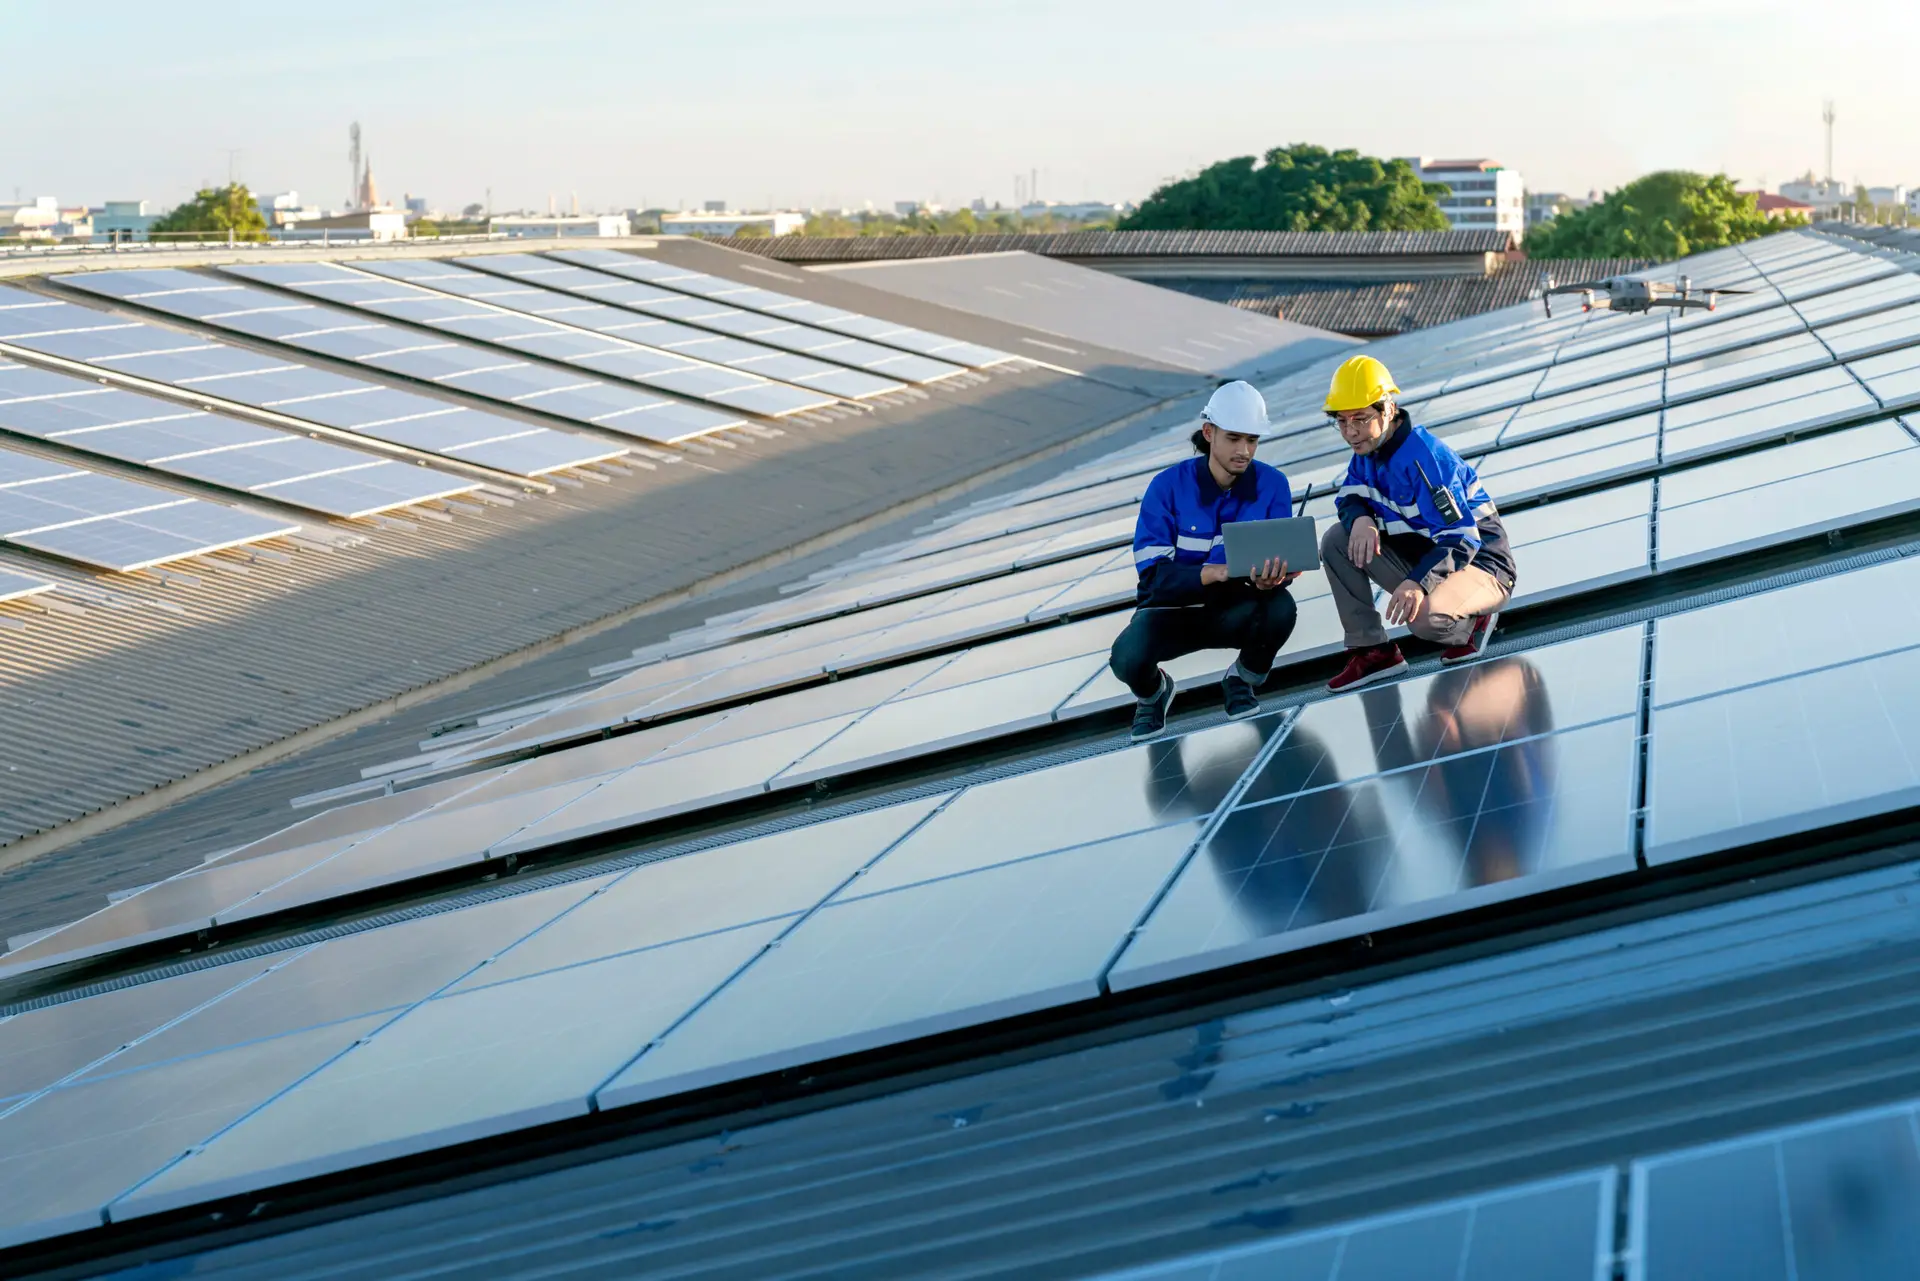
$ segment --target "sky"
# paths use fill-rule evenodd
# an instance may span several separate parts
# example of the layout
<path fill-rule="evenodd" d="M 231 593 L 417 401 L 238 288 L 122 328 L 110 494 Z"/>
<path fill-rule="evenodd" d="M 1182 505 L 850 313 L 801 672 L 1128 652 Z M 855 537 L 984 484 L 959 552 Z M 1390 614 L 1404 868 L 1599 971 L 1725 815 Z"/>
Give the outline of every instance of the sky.
<path fill-rule="evenodd" d="M 383 196 L 417 195 L 445 209 L 491 198 L 493 207 L 613 209 L 726 201 L 734 207 L 890 207 L 895 200 L 1013 202 L 1015 177 L 1038 169 L 1041 198 L 1131 200 L 1216 160 L 1303 141 L 1391 156 L 1490 157 L 1523 173 L 1531 190 L 1604 191 L 1657 168 L 1727 171 L 1751 187 L 1823 168 L 1822 100 L 1836 99 L 1835 175 L 1850 182 L 1920 184 L 1920 103 L 1909 72 L 1920 49 L 1920 5 L 1908 0 L 1449 0 L 1445 3 L 1388 0 L 977 1 L 931 6 L 844 0 L 576 0 L 165 6 L 146 0 L 98 0 L 81 10 L 40 0 L 0 0 L 9 121 L 0 132 L 0 200 L 54 194 L 65 205 L 144 197 L 163 209 L 231 172 L 258 192 L 297 190 L 306 202 L 340 206 L 349 194 L 348 125 L 359 121 Z"/>

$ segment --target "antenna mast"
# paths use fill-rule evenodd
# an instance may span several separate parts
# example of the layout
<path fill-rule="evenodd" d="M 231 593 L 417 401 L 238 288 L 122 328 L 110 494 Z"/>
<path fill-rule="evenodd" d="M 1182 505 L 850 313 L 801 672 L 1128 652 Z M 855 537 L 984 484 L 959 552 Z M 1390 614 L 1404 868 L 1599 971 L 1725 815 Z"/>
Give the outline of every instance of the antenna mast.
<path fill-rule="evenodd" d="M 360 124 L 356 121 L 351 124 L 349 133 L 350 141 L 349 155 L 351 171 L 351 180 L 350 193 L 346 204 L 349 209 L 358 207 L 361 187 L 362 139 Z"/>
<path fill-rule="evenodd" d="M 1825 179 L 1830 185 L 1833 181 L 1833 128 L 1835 121 L 1835 109 L 1833 100 L 1829 99 L 1824 101 L 1822 117 L 1826 131 L 1826 154 Z"/>

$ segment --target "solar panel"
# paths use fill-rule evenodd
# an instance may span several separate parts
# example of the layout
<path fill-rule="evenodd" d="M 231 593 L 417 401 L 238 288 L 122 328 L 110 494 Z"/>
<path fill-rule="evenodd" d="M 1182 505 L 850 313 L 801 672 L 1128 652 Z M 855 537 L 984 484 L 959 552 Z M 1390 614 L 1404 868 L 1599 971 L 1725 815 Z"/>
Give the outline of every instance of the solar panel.
<path fill-rule="evenodd" d="M 30 351 L 82 360 L 100 367 L 364 435 L 376 440 L 492 466 L 499 446 L 506 443 L 544 450 L 543 471 L 578 465 L 627 452 L 609 442 L 535 426 L 353 378 L 291 364 L 286 361 L 0 286 L 0 339 Z M 105 283 L 91 275 L 73 283 L 109 295 Z M 73 350 L 73 339 L 87 339 L 88 350 Z M 138 292 L 138 282 L 122 282 L 125 288 Z"/>
<path fill-rule="evenodd" d="M 294 533 L 300 526 L 44 460 L 10 450 L 0 450 L 0 538 L 18 546 L 109 570 L 125 572 Z"/>
<path fill-rule="evenodd" d="M 336 516 L 353 517 L 471 491 L 476 485 L 393 460 L 369 457 L 345 448 L 71 377 L 0 361 L 0 429 Z"/>
<path fill-rule="evenodd" d="M 217 1055 L 181 1060 L 133 1073 L 58 1087 L 0 1117 L 0 1205 L 7 1207 L 0 1225 L 0 1247 L 102 1225 L 106 1204 L 325 1063 L 382 1022 L 376 1017 L 349 1020 L 291 1035 L 243 1045 Z"/>
<path fill-rule="evenodd" d="M 1920 650 L 1897 648 L 1913 630 L 1890 629 L 1880 610 L 1863 619 L 1866 602 L 1894 602 L 1906 614 L 1920 565 L 1903 561 L 1668 618 L 1659 623 L 1649 761 L 1647 859 L 1666 863 L 1905 807 L 1920 801 L 1920 742 L 1913 739 L 1920 698 Z M 1776 651 L 1757 649 L 1732 663 L 1725 658 L 1725 638 L 1804 628 L 1811 635 L 1784 639 Z M 1860 638 L 1839 630 L 1848 619 L 1864 624 Z"/>
<path fill-rule="evenodd" d="M 1617 1172 L 1608 1168 L 1245 1245 L 1210 1251 L 1155 1265 L 1102 1275 L 1107 1281 L 1428 1281 L 1611 1281 Z M 1686 1274 L 1697 1279 L 1715 1275 L 1709 1268 Z"/>
<path fill-rule="evenodd" d="M 485 302 L 464 302 L 419 286 L 386 280 L 336 263 L 306 264 L 242 264 L 221 269 L 233 275 L 380 315 L 404 320 L 490 344 L 605 373 L 661 391 L 776 417 L 832 406 L 836 398 L 737 370 L 731 370 L 620 338 L 604 336 L 530 315 L 518 315 Z"/>
<path fill-rule="evenodd" d="M 739 418 L 650 396 L 637 390 L 553 370 L 252 288 L 173 269 L 105 272 L 61 278 L 69 286 L 171 314 L 187 314 L 179 300 L 197 295 L 223 298 L 228 309 L 194 318 L 230 331 L 353 362 L 657 443 L 672 443 L 740 425 Z M 110 367 L 164 382 L 178 382 L 214 372 L 174 360 L 170 367 L 128 351 L 130 329 L 148 346 L 185 347 L 189 340 L 154 326 L 121 321 L 66 304 L 45 303 L 66 312 L 19 321 L 41 329 L 89 321 L 105 331 L 118 330 L 117 347 L 77 358 L 104 364 L 118 352 Z M 386 439 L 385 424 L 410 424 L 426 409 L 474 416 L 461 424 L 467 432 L 484 425 L 483 440 L 548 431 L 415 394 L 416 414 L 342 426 Z M 0 339 L 64 356 L 58 336 L 12 336 L 4 296 L 0 294 Z M 199 348 L 231 352 L 230 360 L 265 373 L 299 367 L 199 340 Z M 306 373 L 336 379 L 341 389 L 379 390 L 388 410 L 398 390 L 317 370 Z M 304 398 L 280 391 L 269 406 L 299 417 Z M 605 443 L 555 433 L 577 450 L 606 449 Z M 236 398 L 239 384 L 222 381 L 217 394 Z"/>
<path fill-rule="evenodd" d="M 357 269 L 418 286 L 637 343 L 856 401 L 904 391 L 904 383 L 776 348 L 655 317 L 644 317 L 617 307 L 549 289 L 527 281 L 505 279 L 460 264 L 422 260 L 357 263 Z"/>
<path fill-rule="evenodd" d="M 1635 776 L 1640 628 L 1626 629 L 1316 704 L 1303 714 L 1256 773 L 1243 799 L 1214 828 L 1115 964 L 1108 981 L 1117 990 L 1360 934 L 1635 868 L 1630 829 Z"/>
<path fill-rule="evenodd" d="M 415 1006 L 234 1125 L 111 1205 L 111 1218 L 120 1222 L 190 1203 L 587 1113 L 595 1089 L 776 938 L 785 922 L 778 919 L 684 940 L 534 977 L 441 996 Z"/>
<path fill-rule="evenodd" d="M 965 373 L 965 366 L 938 360 L 704 298 L 680 293 L 527 254 L 494 254 L 454 260 L 460 265 L 629 309 L 636 313 L 678 321 L 888 377 L 924 385 Z"/>
<path fill-rule="evenodd" d="M 544 255 L 555 260 L 645 282 L 680 293 L 717 300 L 736 307 L 780 317 L 944 361 L 983 369 L 1015 360 L 1014 355 L 978 344 L 961 341 L 777 292 L 611 250 L 560 250 Z"/>
<path fill-rule="evenodd" d="M 1907 1211 L 1920 1197 L 1920 1163 L 1914 1108 L 1903 1104 L 1636 1161 L 1632 1168 L 1631 1281 L 1692 1281 L 1697 1278 L 1871 1278 L 1904 1276 L 1920 1253 L 1920 1220 Z"/>
<path fill-rule="evenodd" d="M 1099 996 L 1105 964 L 1197 835 L 1197 824 L 1186 823 L 875 894 L 840 894 L 785 932 L 777 948 L 749 966 L 596 1093 L 597 1103 L 610 1108 L 799 1064 Z"/>
<path fill-rule="evenodd" d="M 1717 558 L 1797 538 L 1821 535 L 1920 509 L 1920 452 L 1911 436 L 1896 423 L 1881 423 L 1811 439 L 1685 472 L 1662 484 L 1658 557 L 1662 568 L 1674 568 L 1711 557 Z"/>

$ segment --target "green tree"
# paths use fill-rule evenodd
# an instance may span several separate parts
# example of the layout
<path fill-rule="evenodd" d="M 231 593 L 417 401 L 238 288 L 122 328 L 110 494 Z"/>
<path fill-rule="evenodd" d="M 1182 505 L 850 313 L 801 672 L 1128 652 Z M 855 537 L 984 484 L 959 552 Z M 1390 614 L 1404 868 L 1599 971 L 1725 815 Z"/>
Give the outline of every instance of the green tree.
<path fill-rule="evenodd" d="M 1435 199 L 1447 190 L 1439 184 L 1425 184 L 1406 160 L 1381 160 L 1348 148 L 1335 151 L 1305 143 L 1271 149 L 1262 157 L 1244 156 L 1217 162 L 1196 174 L 1161 186 L 1134 212 L 1118 221 L 1121 230 L 1224 229 L 1301 231 L 1444 230 L 1449 226 Z"/>
<path fill-rule="evenodd" d="M 1705 175 L 1683 171 L 1661 171 L 1642 177 L 1613 192 L 1592 206 L 1557 218 L 1527 233 L 1527 254 L 1535 258 L 1591 258 L 1634 257 L 1668 260 L 1748 241 L 1791 226 L 1804 225 L 1804 219 L 1771 220 L 1758 209 L 1754 194 L 1739 192 L 1727 174 Z"/>
<path fill-rule="evenodd" d="M 221 188 L 209 188 L 198 191 L 193 199 L 175 207 L 151 226 L 149 234 L 156 239 L 184 240 L 193 239 L 259 241 L 267 240 L 267 223 L 253 196 L 244 184 L 235 183 Z"/>

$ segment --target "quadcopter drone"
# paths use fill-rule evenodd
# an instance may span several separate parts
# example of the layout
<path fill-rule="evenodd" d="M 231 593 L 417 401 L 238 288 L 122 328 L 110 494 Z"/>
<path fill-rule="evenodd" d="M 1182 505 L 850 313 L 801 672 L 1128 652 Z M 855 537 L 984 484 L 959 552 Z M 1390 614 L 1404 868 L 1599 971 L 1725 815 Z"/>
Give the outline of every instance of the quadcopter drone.
<path fill-rule="evenodd" d="M 1620 276 L 1564 285 L 1555 284 L 1551 276 L 1543 274 L 1541 296 L 1551 318 L 1551 298 L 1556 295 L 1581 294 L 1583 312 L 1598 309 L 1630 314 L 1645 314 L 1657 307 L 1670 307 L 1682 312 L 1691 307 L 1713 312 L 1718 296 L 1750 293 L 1745 289 L 1709 288 L 1696 292 L 1689 277 L 1683 276 L 1673 283 Z"/>

